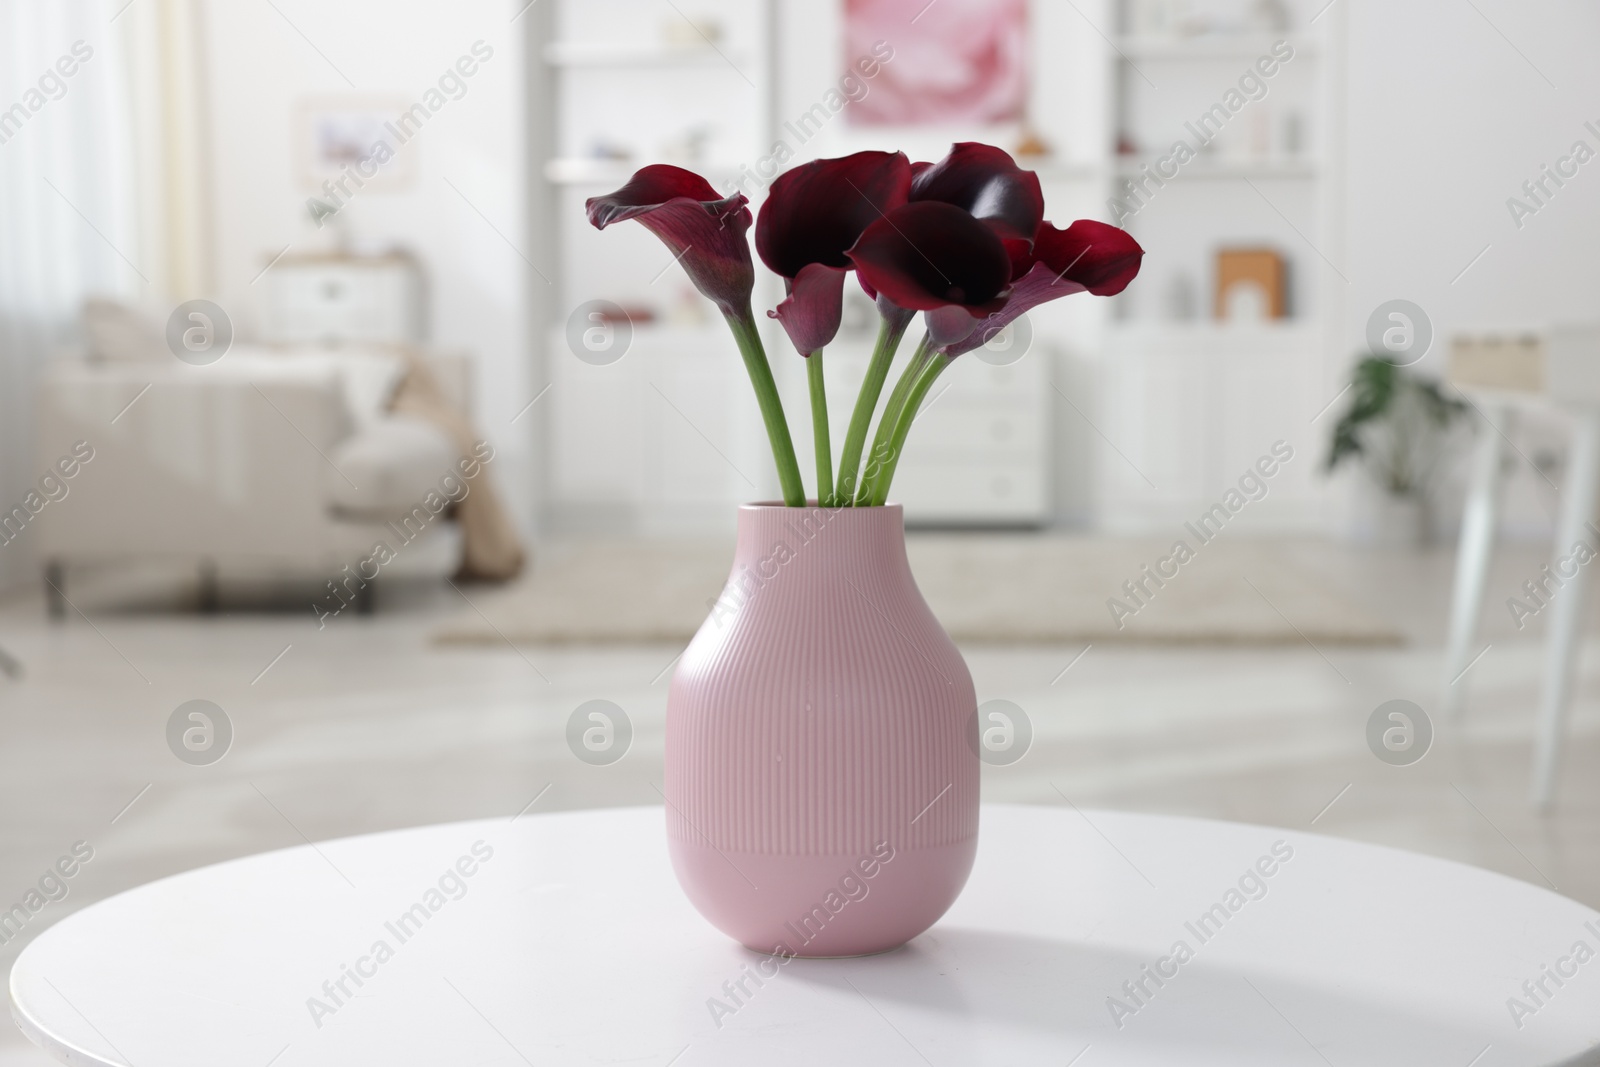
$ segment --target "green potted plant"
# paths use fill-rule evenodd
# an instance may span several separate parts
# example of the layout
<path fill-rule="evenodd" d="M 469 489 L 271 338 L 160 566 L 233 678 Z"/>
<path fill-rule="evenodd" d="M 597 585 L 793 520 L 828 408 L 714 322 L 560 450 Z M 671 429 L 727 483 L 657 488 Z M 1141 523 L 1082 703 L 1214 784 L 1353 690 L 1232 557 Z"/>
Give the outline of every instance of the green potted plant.
<path fill-rule="evenodd" d="M 1469 409 L 1465 402 L 1445 396 L 1437 382 L 1414 374 L 1377 354 L 1362 357 L 1354 367 L 1347 409 L 1335 425 L 1325 469 L 1329 474 L 1350 460 L 1358 463 L 1370 478 L 1373 534 L 1380 543 L 1419 546 L 1431 540 L 1433 495 L 1441 461 L 1448 452 L 1451 429 Z"/>

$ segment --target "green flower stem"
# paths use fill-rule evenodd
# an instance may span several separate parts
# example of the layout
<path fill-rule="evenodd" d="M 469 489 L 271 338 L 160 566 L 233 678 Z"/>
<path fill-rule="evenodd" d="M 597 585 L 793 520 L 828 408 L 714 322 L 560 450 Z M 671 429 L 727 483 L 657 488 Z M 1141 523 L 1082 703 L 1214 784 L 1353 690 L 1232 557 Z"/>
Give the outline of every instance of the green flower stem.
<path fill-rule="evenodd" d="M 907 396 L 925 367 L 928 359 L 931 339 L 925 334 L 903 371 L 889 397 L 879 422 L 872 449 L 867 458 L 867 468 L 855 495 L 854 504 L 858 506 L 870 504 L 871 486 L 885 458 L 894 427 Z"/>
<path fill-rule="evenodd" d="M 870 489 L 872 506 L 881 506 L 886 503 L 890 485 L 913 423 L 918 415 L 921 404 L 933 384 L 954 359 L 940 354 L 933 354 L 907 395 L 903 406 L 897 417 L 888 449 Z"/>
<path fill-rule="evenodd" d="M 806 359 L 813 425 L 814 449 L 817 472 L 817 489 L 818 505 L 825 507 L 834 507 L 832 459 L 822 349 L 817 349 Z"/>
<path fill-rule="evenodd" d="M 806 502 L 801 476 L 779 393 L 750 307 L 747 303 L 738 313 L 725 313 L 755 391 L 774 456 L 785 505 L 793 507 L 804 507 Z"/>
<path fill-rule="evenodd" d="M 883 319 L 868 369 L 854 408 L 841 455 L 836 495 L 841 504 L 850 499 L 860 483 L 859 477 L 861 456 L 874 411 L 900 341 L 910 321 L 910 315 L 905 315 L 894 321 L 887 317 Z"/>

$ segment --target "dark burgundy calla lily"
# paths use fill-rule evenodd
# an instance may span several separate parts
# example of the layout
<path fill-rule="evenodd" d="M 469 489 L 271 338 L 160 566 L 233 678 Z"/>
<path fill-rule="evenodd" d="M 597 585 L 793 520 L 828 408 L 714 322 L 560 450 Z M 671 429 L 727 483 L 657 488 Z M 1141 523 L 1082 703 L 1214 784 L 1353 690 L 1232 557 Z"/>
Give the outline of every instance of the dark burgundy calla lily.
<path fill-rule="evenodd" d="M 610 194 L 586 201 L 587 218 L 598 230 L 620 221 L 636 219 L 666 244 L 698 290 L 718 305 L 725 315 L 742 316 L 747 312 L 754 283 L 754 270 L 746 234 L 753 220 L 743 194 L 723 198 L 703 177 L 676 166 L 657 164 L 639 169 L 625 186 Z"/>
<path fill-rule="evenodd" d="M 964 209 L 948 203 L 931 201 L 904 204 L 868 227 L 848 254 L 863 280 L 876 293 L 904 309 L 931 311 L 955 304 L 975 316 L 989 315 L 1004 306 L 1003 295 L 1010 279 L 1011 261 L 1006 249 L 994 232 Z"/>
<path fill-rule="evenodd" d="M 1037 175 L 1019 167 L 1008 153 L 994 146 L 972 142 L 954 143 L 949 154 L 937 163 L 914 164 L 910 198 L 911 202 L 934 201 L 951 204 L 988 223 L 1009 246 L 1020 241 L 1024 249 L 1032 243 L 1044 217 L 1044 199 Z"/>
<path fill-rule="evenodd" d="M 1063 231 L 1043 222 L 1030 253 L 1012 256 L 1013 281 L 1011 293 L 1003 307 L 978 323 L 966 338 L 948 345 L 947 354 L 953 357 L 982 346 L 1023 313 L 1050 300 L 1084 291 L 1101 296 L 1115 295 L 1127 287 L 1139 271 L 1144 251 L 1125 230 L 1092 220 L 1078 220 Z"/>
<path fill-rule="evenodd" d="M 786 172 L 774 182 L 755 226 L 755 248 L 765 264 L 784 279 L 787 297 L 771 315 L 781 321 L 800 354 L 808 355 L 832 341 L 839 327 L 844 275 L 853 265 L 846 254 L 867 227 L 907 201 L 911 180 L 910 162 L 902 152 L 863 151 L 845 157 L 812 161 Z"/>

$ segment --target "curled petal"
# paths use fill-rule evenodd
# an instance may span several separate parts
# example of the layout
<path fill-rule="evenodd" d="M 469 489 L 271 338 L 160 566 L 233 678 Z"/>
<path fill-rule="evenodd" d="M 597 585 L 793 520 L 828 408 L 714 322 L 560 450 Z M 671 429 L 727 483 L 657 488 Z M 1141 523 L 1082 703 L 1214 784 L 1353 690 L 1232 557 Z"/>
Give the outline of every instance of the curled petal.
<path fill-rule="evenodd" d="M 862 279 L 872 290 L 901 308 L 925 311 L 956 304 L 978 315 L 992 313 L 1004 305 L 999 298 L 1010 280 L 1010 261 L 1004 246 L 988 227 L 957 206 L 935 201 L 903 205 L 869 227 L 848 254 Z"/>
<path fill-rule="evenodd" d="M 1085 291 L 1085 287 L 1081 284 L 1060 278 L 1047 264 L 1038 263 L 1022 278 L 1013 283 L 1011 294 L 1002 308 L 984 318 L 966 337 L 946 347 L 947 355 L 956 356 L 983 346 L 999 334 L 1002 329 L 1030 309 L 1053 299 Z"/>
<path fill-rule="evenodd" d="M 613 223 L 626 220 L 654 210 L 668 201 L 681 198 L 704 202 L 718 201 L 722 198 L 705 178 L 688 170 L 670 165 L 659 164 L 645 167 L 636 172 L 624 186 L 611 194 L 586 200 L 586 211 L 590 222 L 599 230 Z"/>
<path fill-rule="evenodd" d="M 814 263 L 800 269 L 797 276 L 787 285 L 788 295 L 769 316 L 779 320 L 799 353 L 804 357 L 823 348 L 832 341 L 839 329 L 842 315 L 842 296 L 846 270 Z"/>
<path fill-rule="evenodd" d="M 1091 220 L 1079 220 L 1063 231 L 1045 223 L 1035 246 L 1036 260 L 1022 277 L 1014 281 L 1005 306 L 984 320 L 968 337 L 949 346 L 946 353 L 955 356 L 982 346 L 1023 313 L 1050 300 L 1086 290 L 1095 295 L 1114 295 L 1124 289 L 1138 272 L 1144 251 L 1124 230 Z"/>
<path fill-rule="evenodd" d="M 910 163 L 902 152 L 863 151 L 845 157 L 812 161 L 784 173 L 775 180 L 755 226 L 755 247 L 766 266 L 785 278 L 796 278 L 804 267 L 813 263 L 835 268 L 849 269 L 846 253 L 868 226 L 907 201 L 910 189 Z"/>
<path fill-rule="evenodd" d="M 1041 225 L 1032 253 L 1034 260 L 1051 266 L 1064 280 L 1076 282 L 1093 295 L 1108 296 L 1122 292 L 1139 272 L 1144 250 L 1125 230 L 1093 220 L 1077 220 L 1065 230 L 1059 230 L 1048 223 Z"/>
<path fill-rule="evenodd" d="M 1025 276 L 1037 260 L 1033 249 L 1034 242 L 1007 237 L 1003 242 L 1012 263 L 1011 280 L 1016 281 Z M 1042 226 L 1049 226 L 1047 222 Z"/>
<path fill-rule="evenodd" d="M 1043 220 L 1044 200 L 1037 175 L 1019 167 L 1008 153 L 996 147 L 974 142 L 953 144 L 950 154 L 936 164 L 917 164 L 914 169 L 910 201 L 939 201 L 961 207 L 977 218 L 988 222 L 1001 238 L 1031 242 Z"/>
<path fill-rule="evenodd" d="M 703 177 L 671 165 L 654 165 L 639 169 L 624 187 L 606 196 L 589 199 L 586 203 L 588 219 L 598 229 L 629 219 L 637 220 L 666 244 L 699 291 L 716 303 L 726 314 L 738 314 L 748 306 L 754 283 L 754 271 L 746 233 L 753 221 L 746 197 L 738 193 L 723 199 Z"/>

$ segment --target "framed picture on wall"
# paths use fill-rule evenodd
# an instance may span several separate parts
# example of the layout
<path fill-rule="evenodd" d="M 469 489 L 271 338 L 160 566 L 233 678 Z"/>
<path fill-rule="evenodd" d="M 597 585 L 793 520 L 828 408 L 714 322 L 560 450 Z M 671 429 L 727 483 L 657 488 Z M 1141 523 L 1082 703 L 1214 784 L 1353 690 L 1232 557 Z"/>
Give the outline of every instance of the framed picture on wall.
<path fill-rule="evenodd" d="M 845 111 L 854 125 L 933 125 L 1010 123 L 1024 119 L 1027 84 L 1026 55 L 1027 0 L 854 0 L 845 0 L 845 56 L 871 55 L 875 44 L 886 41 L 894 50 L 892 61 L 883 64 L 870 93 Z"/>
<path fill-rule="evenodd" d="M 409 188 L 414 182 L 416 149 L 406 145 L 415 124 L 404 121 L 408 102 L 398 98 L 344 96 L 307 98 L 296 104 L 293 127 L 298 172 L 307 191 L 322 190 L 325 182 L 337 182 L 347 171 L 362 182 L 362 190 L 397 191 Z"/>

